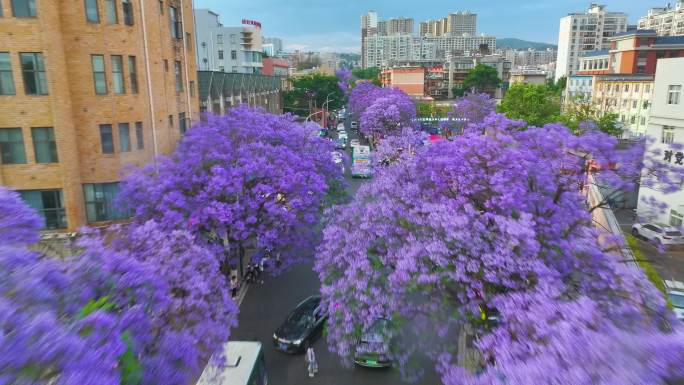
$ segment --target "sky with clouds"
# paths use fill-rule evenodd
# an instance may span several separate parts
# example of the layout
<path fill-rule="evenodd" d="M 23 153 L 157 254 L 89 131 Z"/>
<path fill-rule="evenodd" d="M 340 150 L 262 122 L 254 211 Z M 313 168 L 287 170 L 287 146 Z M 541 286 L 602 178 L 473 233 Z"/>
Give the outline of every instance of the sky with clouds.
<path fill-rule="evenodd" d="M 401 16 L 414 18 L 416 28 L 421 20 L 442 18 L 449 13 L 463 10 L 478 13 L 478 33 L 488 33 L 500 38 L 511 37 L 540 42 L 557 43 L 559 18 L 570 12 L 583 12 L 589 4 L 590 0 L 432 0 L 428 2 L 417 0 L 209 0 L 194 0 L 195 8 L 208 8 L 218 13 L 221 21 L 226 26 L 239 25 L 243 18 L 260 21 L 263 25 L 263 35 L 283 38 L 286 48 L 317 51 L 354 52 L 360 51 L 360 16 L 369 10 L 377 11 L 381 19 Z M 609 10 L 627 12 L 629 20 L 632 25 L 652 7 L 663 6 L 670 0 L 605 0 L 598 3 L 606 4 Z"/>

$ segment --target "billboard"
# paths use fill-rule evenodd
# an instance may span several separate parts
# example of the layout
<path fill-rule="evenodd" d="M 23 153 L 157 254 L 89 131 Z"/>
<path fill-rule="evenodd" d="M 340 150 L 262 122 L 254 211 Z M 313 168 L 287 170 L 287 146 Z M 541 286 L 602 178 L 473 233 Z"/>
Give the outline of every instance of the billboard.
<path fill-rule="evenodd" d="M 256 27 L 261 29 L 262 28 L 262 24 L 260 22 L 252 20 L 246 19 L 242 19 L 242 24 L 245 25 L 251 25 L 256 26 Z"/>

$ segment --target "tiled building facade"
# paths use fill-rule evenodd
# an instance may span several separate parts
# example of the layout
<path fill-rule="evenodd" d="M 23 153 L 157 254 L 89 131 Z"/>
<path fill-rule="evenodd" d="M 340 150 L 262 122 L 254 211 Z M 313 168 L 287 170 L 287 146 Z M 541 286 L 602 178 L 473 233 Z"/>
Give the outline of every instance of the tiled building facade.
<path fill-rule="evenodd" d="M 143 1 L 139 0 L 0 0 L 1 13 L 0 20 L 0 185 L 19 191 L 24 199 L 44 216 L 47 230 L 73 231 L 86 224 L 97 225 L 127 217 L 112 204 L 124 171 L 128 165 L 140 166 L 154 161 L 157 156 L 170 153 L 192 120 L 198 120 L 197 71 L 195 62 L 192 9 L 192 0 Z"/>

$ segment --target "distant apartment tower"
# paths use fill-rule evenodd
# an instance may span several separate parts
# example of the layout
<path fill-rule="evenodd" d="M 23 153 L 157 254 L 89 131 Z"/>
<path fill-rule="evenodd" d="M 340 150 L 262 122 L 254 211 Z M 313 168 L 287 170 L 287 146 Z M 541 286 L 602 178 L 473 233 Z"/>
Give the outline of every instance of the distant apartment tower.
<path fill-rule="evenodd" d="M 387 35 L 412 35 L 414 32 L 414 19 L 410 18 L 405 18 L 402 17 L 398 18 L 391 18 L 386 21 L 387 25 Z"/>
<path fill-rule="evenodd" d="M 111 2 L 53 0 L 48 1 L 14 0 L 0 2 L 0 159 L 0 185 L 19 192 L 24 200 L 42 216 L 45 230 L 73 232 L 85 225 L 99 226 L 128 218 L 128 213 L 120 211 L 115 204 L 122 175 L 128 166 L 142 166 L 172 152 L 192 121 L 198 119 L 199 105 L 193 31 L 192 2 L 115 1 Z"/>
<path fill-rule="evenodd" d="M 452 36 L 461 36 L 465 34 L 468 34 L 472 36 L 476 34 L 476 24 L 477 15 L 473 13 L 467 12 L 457 12 L 451 14 L 448 16 L 449 24 L 449 29 L 448 33 Z"/>
<path fill-rule="evenodd" d="M 442 36 L 446 35 L 455 36 L 461 36 L 465 34 L 473 36 L 476 34 L 477 28 L 477 15 L 469 12 L 456 12 L 438 20 L 429 20 L 420 23 L 419 30 L 419 36 Z"/>
<path fill-rule="evenodd" d="M 283 45 L 283 40 L 279 38 L 273 37 L 265 37 L 262 39 L 263 43 L 263 47 L 266 47 L 268 46 L 268 48 L 272 53 L 269 53 L 270 56 L 275 57 L 280 56 L 284 52 Z M 264 48 L 265 52 L 268 50 Z"/>
<path fill-rule="evenodd" d="M 639 19 L 638 29 L 655 30 L 658 36 L 677 36 L 684 35 L 684 0 L 678 0 L 674 5 L 669 3 L 664 7 L 650 9 L 647 15 Z"/>
<path fill-rule="evenodd" d="M 367 36 L 377 35 L 378 31 L 378 13 L 374 11 L 370 11 L 365 14 L 361 16 L 361 45 L 362 67 L 367 69 L 367 64 L 365 60 L 366 56 L 366 48 L 365 41 Z"/>
<path fill-rule="evenodd" d="M 199 70 L 208 71 L 260 74 L 263 67 L 262 59 L 263 55 L 261 25 L 248 25 L 236 27 L 224 27 L 219 21 L 219 15 L 208 9 L 195 9 L 194 13 L 196 25 L 197 63 Z"/>
<path fill-rule="evenodd" d="M 555 79 L 575 74 L 579 68 L 580 58 L 587 52 L 599 50 L 605 50 L 610 47 L 609 38 L 627 30 L 627 14 L 620 12 L 607 12 L 604 5 L 592 4 L 585 13 L 572 13 L 560 19 L 560 23 L 558 47 L 558 54 Z"/>
<path fill-rule="evenodd" d="M 409 35 L 403 35 L 383 36 L 376 35 L 366 37 L 364 43 L 365 47 L 363 61 L 367 67 L 384 67 L 391 66 L 399 62 L 415 61 L 437 61 L 446 59 L 446 55 L 453 53 L 465 54 L 484 53 L 492 51 L 496 48 L 496 38 L 492 36 L 441 36 L 437 37 L 427 36 L 420 37 Z"/>

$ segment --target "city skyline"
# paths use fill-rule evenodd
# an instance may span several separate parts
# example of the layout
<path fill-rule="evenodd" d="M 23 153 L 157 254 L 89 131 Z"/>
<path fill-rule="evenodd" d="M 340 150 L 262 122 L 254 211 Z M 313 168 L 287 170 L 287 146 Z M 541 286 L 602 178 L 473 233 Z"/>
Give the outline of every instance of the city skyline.
<path fill-rule="evenodd" d="M 525 0 L 515 4 L 502 0 L 493 0 L 486 4 L 475 0 L 463 0 L 456 5 L 446 0 L 436 0 L 431 7 L 417 7 L 412 1 L 392 2 L 385 0 L 366 1 L 354 0 L 343 3 L 332 1 L 295 0 L 285 3 L 274 3 L 263 0 L 235 0 L 228 3 L 218 0 L 195 0 L 194 8 L 209 8 L 220 14 L 222 24 L 227 25 L 238 25 L 243 18 L 262 21 L 265 36 L 276 36 L 283 39 L 287 50 L 350 52 L 360 53 L 359 17 L 370 10 L 376 11 L 382 19 L 397 17 L 413 17 L 416 30 L 420 21 L 440 18 L 451 12 L 468 11 L 478 14 L 478 33 L 486 33 L 501 38 L 517 38 L 531 41 L 558 44 L 558 20 L 570 12 L 583 12 L 591 2 L 582 0 L 565 0 L 558 2 L 543 2 L 536 0 Z M 664 6 L 668 1 L 616 0 L 607 0 L 598 2 L 607 6 L 609 10 L 627 12 L 629 24 L 635 24 L 652 7 Z M 503 23 L 500 16 L 502 12 L 509 16 L 509 20 Z M 521 19 L 533 16 L 534 23 Z"/>

